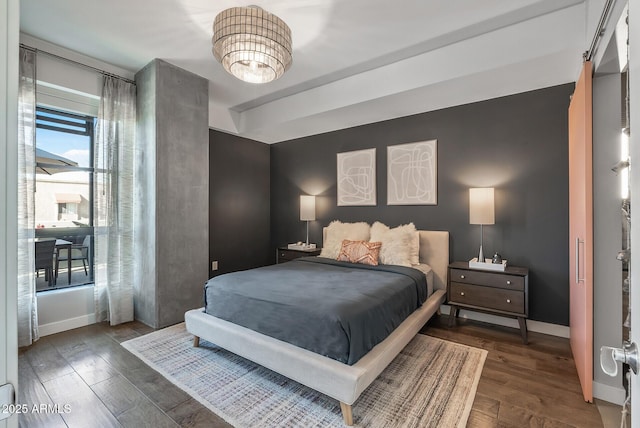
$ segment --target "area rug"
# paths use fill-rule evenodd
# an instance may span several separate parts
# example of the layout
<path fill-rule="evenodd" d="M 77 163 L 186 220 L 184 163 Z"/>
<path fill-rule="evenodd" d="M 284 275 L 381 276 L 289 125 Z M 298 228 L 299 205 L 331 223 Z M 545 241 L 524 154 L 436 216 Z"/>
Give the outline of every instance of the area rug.
<path fill-rule="evenodd" d="M 193 336 L 186 331 L 184 322 L 122 343 L 124 347 L 219 416 L 235 427 L 344 427 L 339 403 L 335 400 L 201 339 L 199 348 L 193 348 Z M 354 424 L 358 427 L 465 427 L 470 412 L 487 351 L 418 334 L 366 390 L 353 405 Z"/>

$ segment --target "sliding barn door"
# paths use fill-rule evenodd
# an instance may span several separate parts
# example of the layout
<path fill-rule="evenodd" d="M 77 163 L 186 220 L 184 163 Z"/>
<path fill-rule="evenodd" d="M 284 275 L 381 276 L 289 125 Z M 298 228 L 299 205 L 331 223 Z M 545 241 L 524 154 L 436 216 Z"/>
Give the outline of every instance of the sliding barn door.
<path fill-rule="evenodd" d="M 569 189 L 570 269 L 570 343 L 585 401 L 593 402 L 593 248 L 592 168 L 592 63 L 587 61 L 584 65 L 569 106 Z"/>

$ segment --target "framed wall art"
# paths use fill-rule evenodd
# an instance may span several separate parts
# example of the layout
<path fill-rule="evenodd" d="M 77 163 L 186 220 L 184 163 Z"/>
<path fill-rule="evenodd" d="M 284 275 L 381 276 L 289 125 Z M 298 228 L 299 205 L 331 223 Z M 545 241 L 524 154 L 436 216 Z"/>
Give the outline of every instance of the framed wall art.
<path fill-rule="evenodd" d="M 337 154 L 337 206 L 376 206 L 376 148 L 370 149 L 347 152 Z"/>
<path fill-rule="evenodd" d="M 387 205 L 437 205 L 437 139 L 427 141 L 387 146 Z"/>

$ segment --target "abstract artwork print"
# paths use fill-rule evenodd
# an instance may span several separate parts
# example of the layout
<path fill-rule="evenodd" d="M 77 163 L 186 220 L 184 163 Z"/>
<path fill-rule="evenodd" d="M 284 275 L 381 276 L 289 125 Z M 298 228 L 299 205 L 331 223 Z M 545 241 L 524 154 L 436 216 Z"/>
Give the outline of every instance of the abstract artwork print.
<path fill-rule="evenodd" d="M 376 148 L 342 153 L 337 153 L 337 206 L 376 206 L 376 169 L 375 165 L 376 161 Z"/>
<path fill-rule="evenodd" d="M 387 147 L 387 205 L 437 205 L 437 139 L 428 141 L 397 145 Z"/>

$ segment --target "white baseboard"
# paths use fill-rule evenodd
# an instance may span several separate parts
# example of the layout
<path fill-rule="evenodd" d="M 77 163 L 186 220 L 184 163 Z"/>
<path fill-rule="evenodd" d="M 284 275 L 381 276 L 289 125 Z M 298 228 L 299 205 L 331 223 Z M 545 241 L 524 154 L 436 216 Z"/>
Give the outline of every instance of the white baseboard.
<path fill-rule="evenodd" d="M 493 315 L 481 312 L 469 311 L 461 309 L 459 313 L 459 317 L 488 323 L 498 325 L 519 329 L 519 325 L 517 319 Z M 568 326 L 554 324 L 531 320 L 527 320 L 527 330 L 530 331 L 559 337 L 568 338 L 570 337 L 570 330 Z M 450 306 L 446 305 L 441 305 L 441 312 L 448 315 L 450 311 Z"/>
<path fill-rule="evenodd" d="M 615 387 L 596 382 L 593 382 L 593 396 L 598 399 L 622 406 L 624 402 L 625 398 L 625 392 L 623 386 Z"/>
<path fill-rule="evenodd" d="M 83 316 L 50 323 L 41 325 L 38 326 L 39 332 L 40 337 L 46 336 L 65 331 L 89 325 L 95 323 L 95 314 L 89 314 Z"/>

